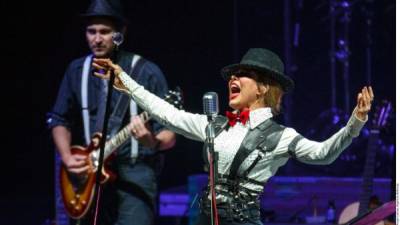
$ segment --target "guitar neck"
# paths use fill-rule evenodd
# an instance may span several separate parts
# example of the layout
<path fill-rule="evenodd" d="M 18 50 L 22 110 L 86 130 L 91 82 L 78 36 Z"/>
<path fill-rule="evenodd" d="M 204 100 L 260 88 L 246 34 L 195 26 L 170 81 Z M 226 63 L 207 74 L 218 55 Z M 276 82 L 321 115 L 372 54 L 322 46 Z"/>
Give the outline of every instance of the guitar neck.
<path fill-rule="evenodd" d="M 106 142 L 104 155 L 104 159 L 105 159 L 114 152 L 114 150 L 120 146 L 122 144 L 130 137 L 131 137 L 131 128 L 129 124 L 122 129 L 114 136 L 111 139 Z M 139 116 L 141 120 L 145 123 L 149 121 L 151 119 L 150 115 L 146 112 L 144 110 Z"/>
<path fill-rule="evenodd" d="M 366 155 L 366 159 L 365 163 L 363 176 L 362 191 L 360 196 L 360 200 L 359 215 L 366 212 L 368 209 L 369 202 L 373 191 L 373 180 L 375 172 L 375 165 L 376 151 L 379 146 L 378 139 L 379 141 L 379 130 L 371 130 L 370 133 Z"/>

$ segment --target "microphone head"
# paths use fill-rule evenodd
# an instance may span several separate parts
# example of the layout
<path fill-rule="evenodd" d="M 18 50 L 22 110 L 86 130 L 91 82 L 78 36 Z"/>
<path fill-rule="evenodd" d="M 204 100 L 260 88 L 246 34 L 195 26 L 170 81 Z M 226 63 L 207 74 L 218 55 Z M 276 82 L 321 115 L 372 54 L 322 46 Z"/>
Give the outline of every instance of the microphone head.
<path fill-rule="evenodd" d="M 205 114 L 209 117 L 213 118 L 217 116 L 219 112 L 219 107 L 218 94 L 215 92 L 208 92 L 203 95 L 203 108 L 204 114 Z"/>
<path fill-rule="evenodd" d="M 123 43 L 124 39 L 123 34 L 120 32 L 114 32 L 112 36 L 113 43 L 117 46 L 119 46 Z"/>

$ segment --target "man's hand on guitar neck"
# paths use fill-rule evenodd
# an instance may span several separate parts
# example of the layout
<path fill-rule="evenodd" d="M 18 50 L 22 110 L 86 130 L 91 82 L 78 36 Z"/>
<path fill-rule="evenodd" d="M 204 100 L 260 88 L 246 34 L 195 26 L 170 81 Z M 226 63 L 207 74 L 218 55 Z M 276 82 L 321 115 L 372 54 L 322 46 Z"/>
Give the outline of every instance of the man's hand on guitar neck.
<path fill-rule="evenodd" d="M 160 141 L 155 137 L 149 129 L 147 124 L 145 124 L 139 116 L 133 116 L 131 120 L 130 127 L 131 125 L 131 133 L 134 138 L 138 140 L 139 143 L 146 147 L 153 148 L 157 148 L 157 145 L 158 147 Z"/>
<path fill-rule="evenodd" d="M 68 156 L 64 156 L 63 155 L 62 160 L 68 172 L 78 175 L 83 175 L 87 173 L 90 167 L 88 163 L 88 159 L 87 156 L 83 155 L 75 154 L 71 154 Z"/>

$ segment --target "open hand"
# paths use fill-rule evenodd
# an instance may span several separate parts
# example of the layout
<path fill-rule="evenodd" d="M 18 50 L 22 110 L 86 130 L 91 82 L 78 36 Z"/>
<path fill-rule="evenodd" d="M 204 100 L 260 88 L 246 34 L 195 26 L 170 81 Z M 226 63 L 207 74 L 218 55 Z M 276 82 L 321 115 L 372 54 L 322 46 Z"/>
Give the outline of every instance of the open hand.
<path fill-rule="evenodd" d="M 361 119 L 362 120 L 366 120 L 366 118 L 368 113 L 371 109 L 371 105 L 374 98 L 374 94 L 371 86 L 367 87 L 363 87 L 363 88 L 359 94 L 358 92 L 357 99 L 356 114 L 357 118 Z"/>
<path fill-rule="evenodd" d="M 111 73 L 112 71 L 115 75 L 114 86 L 117 90 L 126 91 L 127 89 L 123 84 L 119 78 L 120 73 L 123 72 L 122 68 L 118 65 L 113 63 L 110 59 L 98 58 L 93 58 L 93 62 L 92 65 L 97 71 L 94 72 L 94 75 L 102 79 L 110 79 Z"/>

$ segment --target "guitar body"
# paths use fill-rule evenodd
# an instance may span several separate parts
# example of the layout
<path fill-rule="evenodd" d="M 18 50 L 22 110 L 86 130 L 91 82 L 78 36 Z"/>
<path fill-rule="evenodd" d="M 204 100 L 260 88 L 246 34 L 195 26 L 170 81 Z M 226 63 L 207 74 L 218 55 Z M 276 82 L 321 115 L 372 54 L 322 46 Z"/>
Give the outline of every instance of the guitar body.
<path fill-rule="evenodd" d="M 353 202 L 344 208 L 340 215 L 338 220 L 338 224 L 345 224 L 347 223 L 358 215 L 359 208 L 360 206 L 360 202 Z M 383 225 L 385 224 L 384 221 L 379 221 L 381 222 L 376 223 L 376 225 Z"/>
<path fill-rule="evenodd" d="M 348 222 L 352 219 L 356 217 L 358 215 L 359 205 L 360 207 L 360 202 L 353 202 L 344 208 L 340 215 L 338 220 L 338 224 L 344 224 Z"/>
<path fill-rule="evenodd" d="M 80 219 L 86 214 L 90 207 L 91 203 L 93 199 L 95 183 L 96 183 L 96 170 L 91 159 L 91 154 L 95 151 L 99 151 L 97 148 L 98 146 L 92 142 L 87 148 L 80 146 L 71 146 L 71 153 L 74 155 L 84 155 L 88 157 L 90 167 L 89 172 L 81 177 L 76 176 L 70 174 L 64 166 L 61 167 L 60 174 L 60 189 L 63 201 L 64 206 L 69 216 L 74 219 Z M 103 169 L 101 174 L 101 178 L 100 182 L 103 184 L 110 180 L 115 180 L 115 175 L 105 166 L 110 163 L 112 157 L 109 157 L 105 160 Z M 94 138 L 102 137 L 101 135 L 95 133 Z"/>
<path fill-rule="evenodd" d="M 82 176 L 75 176 L 70 174 L 64 166 L 60 166 L 60 190 L 65 210 L 70 217 L 74 219 L 79 219 L 86 215 L 86 214 L 90 208 L 94 195 L 95 190 L 97 165 L 99 160 L 99 144 L 102 137 L 101 133 L 95 133 L 92 138 L 92 140 L 88 147 L 76 146 L 71 146 L 71 154 L 76 155 L 82 155 L 87 156 L 89 167 L 90 167 L 88 173 Z M 116 177 L 109 168 L 110 163 L 115 157 L 115 150 L 123 143 L 131 137 L 131 128 L 128 124 L 109 140 L 105 143 L 104 154 L 104 167 L 102 168 L 100 182 L 102 185 L 108 181 L 114 181 Z M 176 91 L 169 91 L 164 100 L 175 106 L 177 108 L 182 109 L 182 95 L 180 90 L 178 87 Z M 151 119 L 147 112 L 142 112 L 139 116 L 144 123 Z"/>

